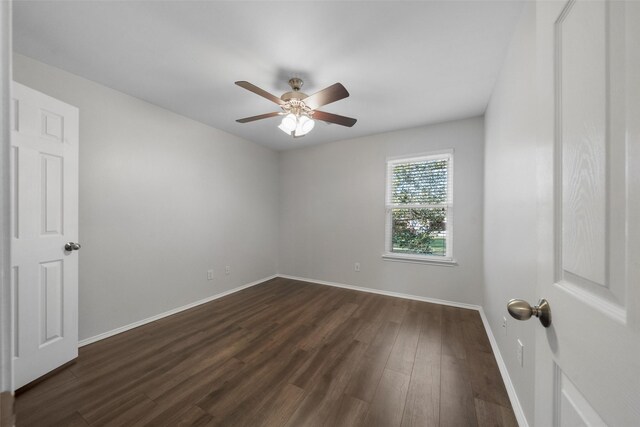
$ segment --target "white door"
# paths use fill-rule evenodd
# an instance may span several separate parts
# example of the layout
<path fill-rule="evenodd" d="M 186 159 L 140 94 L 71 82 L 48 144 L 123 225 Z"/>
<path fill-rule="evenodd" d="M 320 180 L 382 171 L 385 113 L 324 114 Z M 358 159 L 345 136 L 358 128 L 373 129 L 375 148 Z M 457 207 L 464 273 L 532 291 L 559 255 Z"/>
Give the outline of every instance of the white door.
<path fill-rule="evenodd" d="M 550 328 L 538 327 L 536 346 L 536 401 L 535 424 L 539 426 L 640 426 L 640 1 L 558 0 L 537 2 L 537 52 L 539 103 L 539 249 L 539 296 L 547 299 L 551 306 L 552 324 Z"/>
<path fill-rule="evenodd" d="M 78 252 L 65 250 L 66 242 L 78 242 L 78 109 L 15 82 L 12 88 L 11 178 L 12 182 L 12 234 L 11 247 L 14 306 L 14 388 L 18 388 L 77 357 L 78 341 Z"/>

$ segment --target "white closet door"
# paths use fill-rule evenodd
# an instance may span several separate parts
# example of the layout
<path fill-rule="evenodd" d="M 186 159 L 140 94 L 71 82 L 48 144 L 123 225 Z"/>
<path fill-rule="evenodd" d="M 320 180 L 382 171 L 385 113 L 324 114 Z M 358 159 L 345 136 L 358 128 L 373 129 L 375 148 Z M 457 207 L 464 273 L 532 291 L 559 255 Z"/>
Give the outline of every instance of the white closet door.
<path fill-rule="evenodd" d="M 78 243 L 78 148 L 79 116 L 78 109 L 15 82 L 12 88 L 11 178 L 12 182 L 12 280 L 14 300 L 14 387 L 18 388 L 77 357 L 78 351 L 78 250 L 65 250 L 67 242 Z"/>

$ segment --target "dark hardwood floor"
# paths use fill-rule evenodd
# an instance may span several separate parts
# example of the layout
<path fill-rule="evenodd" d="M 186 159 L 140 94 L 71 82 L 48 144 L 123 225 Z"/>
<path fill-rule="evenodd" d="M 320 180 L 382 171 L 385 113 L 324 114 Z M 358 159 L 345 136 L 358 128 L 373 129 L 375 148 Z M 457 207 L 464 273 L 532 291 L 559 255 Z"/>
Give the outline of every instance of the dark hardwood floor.
<path fill-rule="evenodd" d="M 474 311 L 336 288 L 279 278 L 82 348 L 77 362 L 16 397 L 17 426 L 75 426 L 98 425 L 125 426 L 354 426 L 517 426 L 515 418 L 479 314 Z"/>

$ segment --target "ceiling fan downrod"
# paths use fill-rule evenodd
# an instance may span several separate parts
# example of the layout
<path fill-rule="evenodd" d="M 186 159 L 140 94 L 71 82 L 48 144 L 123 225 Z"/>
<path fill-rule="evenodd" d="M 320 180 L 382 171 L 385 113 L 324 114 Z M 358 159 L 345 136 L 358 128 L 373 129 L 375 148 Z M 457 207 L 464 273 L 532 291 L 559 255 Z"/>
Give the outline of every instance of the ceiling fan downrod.
<path fill-rule="evenodd" d="M 302 87 L 304 83 L 302 79 L 295 77 L 292 78 L 288 80 L 288 82 L 293 91 L 299 91 Z"/>

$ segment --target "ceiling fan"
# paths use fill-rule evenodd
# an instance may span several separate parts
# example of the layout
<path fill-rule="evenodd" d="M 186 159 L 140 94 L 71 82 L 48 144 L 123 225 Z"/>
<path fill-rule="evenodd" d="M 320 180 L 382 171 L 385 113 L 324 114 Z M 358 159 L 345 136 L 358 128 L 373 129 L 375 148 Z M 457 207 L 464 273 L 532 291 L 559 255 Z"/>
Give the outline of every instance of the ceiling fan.
<path fill-rule="evenodd" d="M 304 136 L 312 130 L 315 124 L 315 120 L 351 127 L 356 123 L 356 119 L 317 110 L 317 108 L 348 97 L 349 93 L 341 83 L 336 83 L 324 89 L 309 96 L 299 90 L 303 85 L 303 79 L 293 77 L 288 82 L 292 90 L 285 93 L 279 98 L 246 81 L 237 81 L 235 84 L 269 100 L 279 105 L 282 111 L 273 112 L 235 120 L 240 123 L 245 123 L 278 116 L 284 116 L 279 126 L 281 130 L 295 138 Z"/>

